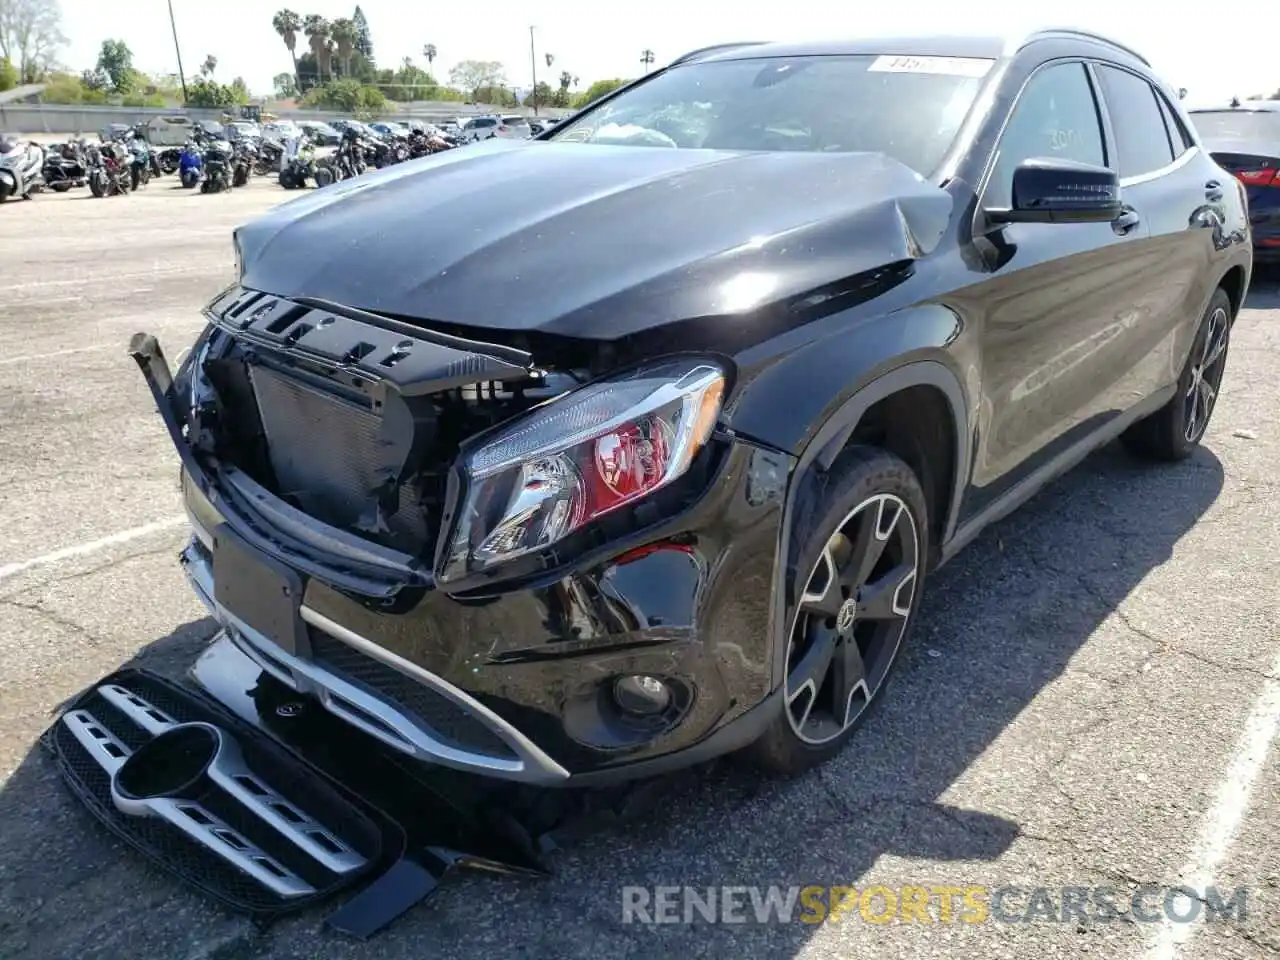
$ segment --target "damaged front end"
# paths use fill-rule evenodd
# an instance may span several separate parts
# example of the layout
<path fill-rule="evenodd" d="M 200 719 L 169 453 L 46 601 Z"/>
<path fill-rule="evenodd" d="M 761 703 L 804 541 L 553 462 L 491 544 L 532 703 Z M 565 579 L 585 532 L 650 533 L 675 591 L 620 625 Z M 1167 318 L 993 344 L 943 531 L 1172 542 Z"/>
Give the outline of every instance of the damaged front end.
<path fill-rule="evenodd" d="M 538 874 L 547 833 L 599 810 L 611 817 L 676 768 L 667 758 L 718 756 L 758 733 L 767 681 L 765 647 L 750 648 L 729 617 L 724 638 L 698 627 L 695 597 L 736 606 L 743 576 L 764 582 L 777 533 L 778 493 L 786 462 L 773 452 L 713 439 L 726 368 L 707 356 L 649 361 L 602 377 L 584 363 L 537 363 L 522 349 L 475 341 L 324 301 L 282 298 L 234 286 L 208 306 L 208 326 L 175 376 L 154 336 L 137 334 L 129 345 L 182 462 L 183 495 L 194 533 L 181 558 L 188 579 L 222 629 L 191 670 L 194 689 L 133 670 L 108 678 L 81 696 L 51 728 L 48 740 L 71 787 L 110 829 L 185 879 L 234 907 L 267 917 L 366 885 L 331 921 L 336 928 L 367 936 L 424 895 L 457 866 Z M 628 725 L 603 696 L 617 675 L 659 672 L 672 673 L 670 708 Z M 745 680 L 722 678 L 725 646 L 750 654 Z M 691 503 L 706 511 L 703 547 L 680 524 Z M 756 546 L 714 572 L 706 560 L 736 540 Z M 611 772 L 636 760 L 656 762 L 643 776 Z M 584 614 L 594 603 L 606 618 L 592 626 Z"/>

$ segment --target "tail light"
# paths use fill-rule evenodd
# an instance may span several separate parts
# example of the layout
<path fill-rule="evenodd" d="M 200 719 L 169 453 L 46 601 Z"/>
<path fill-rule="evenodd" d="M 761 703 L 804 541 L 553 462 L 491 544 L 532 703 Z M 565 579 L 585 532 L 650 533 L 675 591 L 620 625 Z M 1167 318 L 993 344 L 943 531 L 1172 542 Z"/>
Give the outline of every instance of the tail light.
<path fill-rule="evenodd" d="M 1280 186 L 1280 166 L 1275 169 L 1266 168 L 1258 170 L 1237 171 L 1235 175 L 1242 182 L 1250 186 Z"/>

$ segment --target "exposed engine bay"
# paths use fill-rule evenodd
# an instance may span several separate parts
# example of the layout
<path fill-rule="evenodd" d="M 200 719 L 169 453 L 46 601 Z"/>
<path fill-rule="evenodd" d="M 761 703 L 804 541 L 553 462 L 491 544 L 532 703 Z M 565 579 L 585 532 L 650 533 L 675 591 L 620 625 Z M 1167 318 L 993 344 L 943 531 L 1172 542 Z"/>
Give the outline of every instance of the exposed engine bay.
<path fill-rule="evenodd" d="M 211 330 L 192 358 L 201 373 L 182 386 L 190 394 L 189 440 L 196 449 L 241 472 L 292 507 L 323 522 L 410 554 L 419 554 L 439 530 L 451 464 L 462 444 L 544 401 L 560 395 L 588 376 L 537 369 L 527 353 L 498 345 L 479 344 L 417 328 L 399 330 L 396 321 L 329 304 L 299 303 L 249 291 L 235 290 L 210 306 Z"/>

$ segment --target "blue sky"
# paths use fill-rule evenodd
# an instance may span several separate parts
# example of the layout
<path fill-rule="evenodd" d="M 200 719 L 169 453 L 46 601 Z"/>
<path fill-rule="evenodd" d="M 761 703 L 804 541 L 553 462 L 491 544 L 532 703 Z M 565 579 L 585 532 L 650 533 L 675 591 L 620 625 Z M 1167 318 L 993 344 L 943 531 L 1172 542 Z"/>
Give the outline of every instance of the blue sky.
<path fill-rule="evenodd" d="M 790 39 L 807 37 L 908 35 L 923 32 L 1010 34 L 1042 26 L 1077 26 L 1102 31 L 1138 48 L 1173 85 L 1188 87 L 1192 103 L 1273 91 L 1280 86 L 1275 30 L 1259 29 L 1262 21 L 1241 19 L 1233 32 L 1234 17 L 1216 15 L 1200 4 L 1152 4 L 1135 0 L 1074 0 L 1070 14 L 1042 13 L 1026 0 L 984 0 L 980 3 L 934 0 L 847 5 L 828 0 L 738 0 L 734 3 L 687 0 L 660 0 L 609 4 L 546 0 L 534 4 L 504 0 L 442 4 L 389 0 L 362 0 L 379 63 L 394 66 L 407 55 L 420 62 L 423 44 L 434 43 L 439 52 L 435 72 L 444 80 L 452 63 L 465 59 L 498 60 L 505 65 L 509 84 L 527 86 L 530 79 L 529 28 L 534 23 L 540 68 L 545 51 L 555 54 L 554 75 L 563 67 L 581 78 L 583 86 L 597 78 L 637 75 L 640 50 L 652 47 L 661 63 L 697 46 L 729 40 Z M 255 93 L 269 92 L 273 75 L 291 69 L 287 52 L 269 24 L 279 4 L 262 0 L 173 0 L 184 64 L 191 74 L 208 53 L 217 56 L 219 80 L 242 75 Z M 165 0 L 136 0 L 125 8 L 96 0 L 61 0 L 65 30 L 71 41 L 61 58 L 76 70 L 93 64 L 103 38 L 122 38 L 135 53 L 135 66 L 149 72 L 177 72 Z M 332 17 L 351 16 L 355 0 L 290 0 L 293 10 Z"/>

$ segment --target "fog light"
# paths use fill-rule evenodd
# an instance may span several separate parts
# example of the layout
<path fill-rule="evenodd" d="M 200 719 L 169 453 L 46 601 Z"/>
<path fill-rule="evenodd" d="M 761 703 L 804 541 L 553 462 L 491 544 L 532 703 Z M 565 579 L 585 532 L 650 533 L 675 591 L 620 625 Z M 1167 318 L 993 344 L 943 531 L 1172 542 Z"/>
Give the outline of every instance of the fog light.
<path fill-rule="evenodd" d="M 645 675 L 631 675 L 622 677 L 615 681 L 613 691 L 614 700 L 622 711 L 633 716 L 650 717 L 663 713 L 671 703 L 671 692 L 666 683 L 656 677 Z"/>

